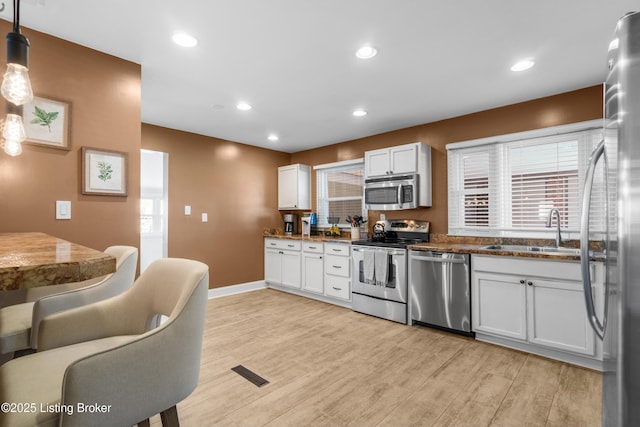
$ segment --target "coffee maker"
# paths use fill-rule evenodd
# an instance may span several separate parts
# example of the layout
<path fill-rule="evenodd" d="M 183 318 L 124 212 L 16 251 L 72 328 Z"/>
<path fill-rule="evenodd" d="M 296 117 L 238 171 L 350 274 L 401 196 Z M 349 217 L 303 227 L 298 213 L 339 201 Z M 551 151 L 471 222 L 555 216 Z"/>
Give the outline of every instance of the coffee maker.
<path fill-rule="evenodd" d="M 293 214 L 285 214 L 284 217 L 284 234 L 287 235 L 292 235 L 297 233 L 297 215 Z"/>

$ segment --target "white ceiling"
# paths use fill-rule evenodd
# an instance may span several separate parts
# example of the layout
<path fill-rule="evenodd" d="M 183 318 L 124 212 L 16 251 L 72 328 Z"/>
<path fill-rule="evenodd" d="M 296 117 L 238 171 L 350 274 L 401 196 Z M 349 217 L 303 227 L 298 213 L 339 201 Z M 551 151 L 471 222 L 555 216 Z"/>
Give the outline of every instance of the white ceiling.
<path fill-rule="evenodd" d="M 143 122 L 291 153 L 598 84 L 605 79 L 607 47 L 618 17 L 639 7 L 637 0 L 304 0 L 126 0 L 97 1 L 59 0 L 22 0 L 20 24 L 142 65 L 142 116 Z M 190 32 L 200 43 L 189 50 L 172 44 L 171 37 L 176 30 Z M 375 45 L 380 53 L 371 60 L 361 60 L 353 56 L 356 49 L 365 42 Z M 508 69 L 515 61 L 525 57 L 535 58 L 536 67 L 516 75 Z M 11 2 L 6 1 L 0 16 L 10 21 L 12 14 Z M 240 100 L 252 104 L 252 111 L 239 111 L 234 107 Z M 351 112 L 358 107 L 369 111 L 366 117 L 352 117 Z M 275 143 L 267 140 L 268 133 L 277 133 L 281 139 Z"/>

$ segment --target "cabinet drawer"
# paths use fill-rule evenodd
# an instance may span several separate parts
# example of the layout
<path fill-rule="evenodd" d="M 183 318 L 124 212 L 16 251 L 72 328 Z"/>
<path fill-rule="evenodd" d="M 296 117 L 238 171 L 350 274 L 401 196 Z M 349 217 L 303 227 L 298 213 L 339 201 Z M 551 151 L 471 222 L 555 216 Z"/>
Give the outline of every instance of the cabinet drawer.
<path fill-rule="evenodd" d="M 346 300 L 350 300 L 350 279 L 328 275 L 325 275 L 325 295 Z"/>
<path fill-rule="evenodd" d="M 346 243 L 325 243 L 324 246 L 326 255 L 328 254 L 347 257 L 350 256 L 350 244 Z"/>
<path fill-rule="evenodd" d="M 303 252 L 318 253 L 323 253 L 323 243 L 313 242 L 303 242 L 302 248 L 303 247 Z"/>
<path fill-rule="evenodd" d="M 288 250 L 293 250 L 300 251 L 302 246 L 300 241 L 284 239 L 265 239 L 265 248 L 279 249 Z"/>
<path fill-rule="evenodd" d="M 328 274 L 343 277 L 350 277 L 350 258 L 341 256 L 330 255 L 326 255 L 325 260 L 325 272 Z"/>

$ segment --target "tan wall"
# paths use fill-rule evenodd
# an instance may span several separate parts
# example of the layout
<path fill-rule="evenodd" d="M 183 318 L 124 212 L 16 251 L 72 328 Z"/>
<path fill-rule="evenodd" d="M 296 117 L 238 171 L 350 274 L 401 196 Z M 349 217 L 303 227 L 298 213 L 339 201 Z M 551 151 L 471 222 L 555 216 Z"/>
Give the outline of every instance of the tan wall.
<path fill-rule="evenodd" d="M 140 180 L 139 175 L 141 126 L 140 105 L 140 66 L 42 33 L 24 29 L 23 33 L 30 39 L 30 76 L 35 95 L 71 102 L 71 151 L 23 144 L 23 155 L 13 158 L 0 151 L 0 232 L 40 231 L 93 248 L 102 249 L 113 244 L 139 245 L 139 218 L 138 207 Z M 81 160 L 80 151 L 82 146 L 86 146 L 127 152 L 129 156 L 129 197 L 97 196 L 81 195 Z M 72 202 L 72 220 L 55 220 L 55 200 L 68 200 Z M 10 23 L 0 20 L 0 33 L 5 34 L 12 30 Z M 6 58 L 6 44 L 1 42 L 0 58 Z M 0 106 L 2 113 L 5 105 L 3 97 Z"/>
<path fill-rule="evenodd" d="M 168 252 L 170 257 L 185 257 L 199 260 L 208 264 L 210 268 L 210 288 L 254 281 L 263 280 L 263 228 L 282 227 L 282 217 L 277 209 L 277 166 L 289 164 L 289 154 L 155 126 L 142 124 L 142 148 L 168 153 L 169 171 L 169 181 L 168 186 L 169 200 Z M 184 216 L 184 205 L 192 206 L 192 216 Z M 208 213 L 208 223 L 203 223 L 200 217 L 203 212 Z"/>
<path fill-rule="evenodd" d="M 485 111 L 404 129 L 292 154 L 291 163 L 315 165 L 353 159 L 363 157 L 365 151 L 420 141 L 427 143 L 432 147 L 432 180 L 433 202 L 432 207 L 406 211 L 393 211 L 387 213 L 387 219 L 398 219 L 405 218 L 430 221 L 432 233 L 447 233 L 447 160 L 445 144 L 453 142 L 468 140 L 578 122 L 601 118 L 603 110 L 602 86 L 599 85 L 579 90 Z M 369 211 L 369 224 L 379 218 L 379 211 Z M 315 194 L 315 173 L 312 179 L 312 194 Z"/>

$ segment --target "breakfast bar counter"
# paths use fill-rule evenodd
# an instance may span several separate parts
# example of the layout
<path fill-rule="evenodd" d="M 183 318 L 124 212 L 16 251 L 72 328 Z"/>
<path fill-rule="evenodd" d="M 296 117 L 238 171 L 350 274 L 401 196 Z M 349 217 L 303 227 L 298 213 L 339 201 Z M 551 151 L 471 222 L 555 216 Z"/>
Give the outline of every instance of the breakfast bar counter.
<path fill-rule="evenodd" d="M 51 285 L 75 282 L 86 280 L 115 272 L 116 262 L 115 258 L 103 252 L 96 250 L 39 232 L 21 232 L 19 233 L 0 233 L 0 291 L 16 290 Z"/>

